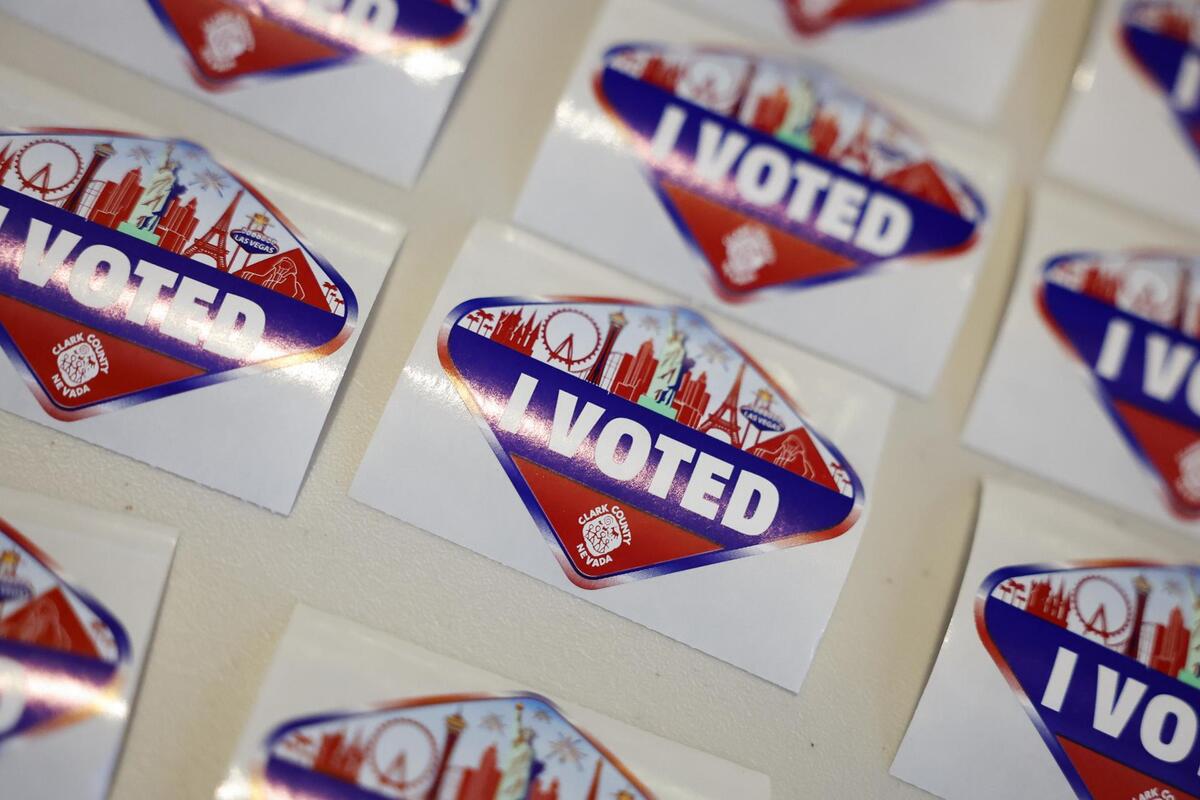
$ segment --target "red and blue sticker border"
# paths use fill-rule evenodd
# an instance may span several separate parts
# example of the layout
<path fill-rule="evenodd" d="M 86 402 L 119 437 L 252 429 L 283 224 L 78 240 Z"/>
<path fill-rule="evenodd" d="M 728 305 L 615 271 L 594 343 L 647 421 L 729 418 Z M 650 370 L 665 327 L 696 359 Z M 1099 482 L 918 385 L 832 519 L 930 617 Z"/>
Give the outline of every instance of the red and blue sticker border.
<path fill-rule="evenodd" d="M 300 728 L 357 716 L 449 704 L 497 700 L 526 700 L 544 705 L 553 711 L 591 745 L 639 791 L 649 800 L 654 800 L 654 794 L 607 747 L 578 725 L 552 700 L 534 692 L 503 692 L 493 693 L 468 692 L 423 696 L 354 709 L 321 713 L 291 720 L 277 726 L 268 733 L 262 745 L 262 763 L 254 770 L 251 787 L 253 800 L 270 800 L 272 796 L 265 771 L 272 749 L 291 732 Z"/>
<path fill-rule="evenodd" d="M 1165 110 L 1173 116 L 1178 117 L 1176 110 L 1172 106 L 1172 90 L 1160 84 L 1153 72 L 1139 57 L 1130 38 L 1129 29 L 1137 26 L 1130 23 L 1130 16 L 1140 8 L 1152 7 L 1157 4 L 1161 4 L 1161 0 L 1124 0 L 1124 4 L 1120 10 L 1114 34 L 1118 51 L 1124 55 L 1126 60 L 1142 78 L 1147 85 L 1162 95 L 1162 99 L 1167 105 Z M 1199 133 L 1192 133 L 1184 120 L 1176 118 L 1175 122 L 1194 154 L 1200 155 L 1200 139 L 1194 139 Z M 1184 46 L 1196 51 L 1196 46 L 1185 43 Z M 1163 35 L 1155 32 L 1147 32 L 1155 36 Z"/>
<path fill-rule="evenodd" d="M 696 317 L 720 332 L 702 315 L 688 307 L 663 305 L 613 297 L 575 295 L 545 296 L 501 296 L 469 299 L 458 304 L 449 312 L 440 329 L 437 342 L 438 357 L 443 368 L 471 413 L 497 459 L 553 553 L 564 573 L 575 586 L 584 589 L 597 589 L 774 551 L 798 545 L 813 544 L 839 537 L 851 529 L 861 516 L 865 502 L 865 491 L 860 478 L 836 445 L 808 424 L 801 408 L 758 362 L 735 342 L 721 333 L 722 340 L 758 372 L 777 394 L 804 420 L 806 431 L 835 457 L 845 470 L 853 485 L 854 502 L 846 516 L 838 525 L 824 530 L 796 534 L 755 545 L 688 556 L 648 567 L 635 567 L 600 578 L 590 578 L 582 574 L 564 552 L 564 546 L 512 459 L 495 436 L 467 383 L 450 356 L 448 342 L 450 333 L 462 318 L 474 310 L 493 306 L 534 305 L 573 303 L 611 304 L 659 308 Z"/>
<path fill-rule="evenodd" d="M 107 625 L 113 636 L 117 652 L 113 679 L 103 691 L 104 697 L 115 698 L 119 696 L 123 688 L 125 670 L 132 658 L 132 647 L 129 636 L 121 622 L 90 593 L 73 583 L 56 562 L 36 544 L 27 538 L 1 516 L 0 519 L 0 533 L 11 540 L 54 576 L 58 583 L 64 586 L 98 618 Z M 49 719 L 36 726 L 20 732 L 21 736 L 47 733 L 90 718 L 102 712 L 105 704 L 98 699 L 72 713 Z"/>
<path fill-rule="evenodd" d="M 19 369 L 31 391 L 45 412 L 56 420 L 69 422 L 87 418 L 106 411 L 121 409 L 211 385 L 304 363 L 330 355 L 340 349 L 350 338 L 356 326 L 358 313 L 357 298 L 347 281 L 322 257 L 311 248 L 288 218 L 269 200 L 237 173 L 213 159 L 288 230 L 306 254 L 313 259 L 337 286 L 345 302 L 345 314 L 342 328 L 337 335 L 321 347 L 302 353 L 290 354 L 266 361 L 184 379 L 119 397 L 68 408 L 59 404 L 46 392 L 33 369 L 2 326 L 0 324 L 0 348 Z M 119 130 L 54 127 L 34 127 L 26 129 L 0 129 L 0 136 L 45 134 L 92 136 L 140 139 L 153 138 Z M 172 141 L 198 149 L 211 156 L 204 147 L 184 139 L 170 138 L 162 141 Z"/>
<path fill-rule="evenodd" d="M 968 179 L 959 171 L 938 160 L 936 166 L 955 180 L 964 193 L 968 195 L 979 211 L 972 233 L 965 241 L 941 250 L 874 260 L 856 266 L 740 292 L 731 291 L 719 281 L 711 268 L 704 268 L 703 273 L 711 289 L 723 302 L 735 305 L 753 302 L 767 296 L 818 287 L 825 284 L 877 273 L 910 268 L 904 262 L 951 257 L 971 250 L 978 242 L 988 215 L 987 204 Z M 654 177 L 654 168 L 649 157 L 649 145 L 623 117 L 606 97 L 602 84 L 608 62 L 617 54 L 639 48 L 666 49 L 662 43 L 635 41 L 611 46 L 604 54 L 601 65 L 595 72 L 592 80 L 593 96 L 600 107 L 624 134 L 627 141 L 631 142 L 653 191 L 689 249 L 702 265 L 708 265 L 708 259 L 682 215 L 660 181 Z M 728 120 L 732 126 L 745 127 L 739 120 L 707 110 L 684 98 L 675 96 L 673 102 L 707 114 L 714 114 Z M 746 204 L 740 204 L 737 211 L 763 225 L 774 228 L 774 223 Z M 758 56 L 719 46 L 698 46 L 693 52 L 719 54 L 738 53 L 748 58 Z M 814 243 L 837 246 L 836 241 L 813 231 Z M 839 166 L 811 154 L 811 158 L 822 162 L 835 172 L 845 171 Z M 922 205 L 930 205 L 921 199 L 905 195 L 906 201 Z M 857 180 L 870 180 L 856 175 Z M 821 69 L 813 65 L 809 65 L 811 69 Z"/>
<path fill-rule="evenodd" d="M 976 595 L 974 606 L 974 615 L 977 632 L 984 647 L 1017 697 L 1027 716 L 1034 725 L 1072 789 L 1081 800 L 1092 800 L 1093 795 L 1083 782 L 1076 768 L 1038 713 L 1035 705 L 1024 689 L 992 638 L 986 624 L 985 608 L 992 591 L 1004 581 L 1014 576 L 1094 569 L 1135 568 L 1174 568 L 1178 566 L 1155 561 L 1124 559 L 1092 559 L 1088 560 L 1037 563 L 1008 566 L 991 572 L 984 580 Z"/>
<path fill-rule="evenodd" d="M 326 46 L 343 51 L 338 55 L 299 64 L 258 71 L 252 74 L 238 75 L 222 80 L 213 80 L 197 67 L 194 56 L 180 35 L 174 21 L 160 0 L 146 0 L 157 20 L 182 51 L 184 66 L 197 84 L 208 92 L 223 92 L 237 87 L 275 78 L 286 78 L 345 64 L 361 58 L 370 58 L 372 54 L 361 53 L 334 38 L 296 28 L 289 17 L 273 13 L 269 6 L 257 0 L 234 0 L 249 12 L 282 26 L 288 27 Z M 472 19 L 478 11 L 481 0 L 468 0 L 471 4 L 471 10 L 462 14 L 462 24 L 452 34 L 423 38 L 419 36 L 402 38 L 395 51 L 402 52 L 430 48 L 443 48 L 454 44 L 463 38 Z"/>
<path fill-rule="evenodd" d="M 785 5 L 785 11 L 794 32 L 805 39 L 821 36 L 835 29 L 850 28 L 871 28 L 895 22 L 897 18 L 930 12 L 946 0 L 917 0 L 908 6 L 896 8 L 866 16 L 844 19 L 832 19 L 822 24 L 814 26 L 808 24 L 793 10 L 791 0 L 781 0 Z"/>
<path fill-rule="evenodd" d="M 1088 251 L 1072 251 L 1059 254 L 1047 260 L 1042 266 L 1035 289 L 1035 305 L 1050 331 L 1081 372 L 1089 390 L 1107 414 L 1134 457 L 1154 484 L 1166 507 L 1175 515 L 1186 522 L 1200 519 L 1200 510 L 1193 511 L 1178 505 L 1164 484 L 1165 479 L 1158 473 L 1149 457 L 1119 414 L 1112 400 L 1101 390 L 1098 380 L 1079 356 L 1069 338 L 1049 311 L 1045 294 L 1047 289 L 1045 276 L 1059 264 L 1091 255 Z M 1166 255 L 1168 253 L 1145 249 L 1126 252 L 1131 256 L 1143 256 Z M 1145 320 L 1145 324 L 1156 325 L 1149 320 Z"/>

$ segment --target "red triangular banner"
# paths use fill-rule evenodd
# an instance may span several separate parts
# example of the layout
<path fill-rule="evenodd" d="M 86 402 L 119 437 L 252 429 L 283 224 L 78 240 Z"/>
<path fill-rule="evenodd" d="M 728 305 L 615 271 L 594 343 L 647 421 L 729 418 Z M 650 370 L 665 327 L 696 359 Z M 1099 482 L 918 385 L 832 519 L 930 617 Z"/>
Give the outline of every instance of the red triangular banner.
<path fill-rule="evenodd" d="M 0 323 L 35 375 L 46 395 L 58 405 L 67 408 L 77 408 L 200 375 L 204 371 L 192 365 L 158 354 L 105 333 L 97 332 L 76 322 L 0 294 Z M 88 390 L 73 397 L 56 386 L 53 379 L 60 371 L 56 347 L 78 334 L 96 336 L 101 344 L 108 367 L 107 372 L 100 372 L 83 383 Z"/>
<path fill-rule="evenodd" d="M 325 294 L 327 290 L 319 284 L 316 276 L 299 247 L 264 259 L 234 274 L 240 278 L 309 304 L 323 311 L 331 310 Z M 328 288 L 333 288 L 331 282 Z"/>
<path fill-rule="evenodd" d="M 0 639 L 20 642 L 52 650 L 67 652 L 91 658 L 99 658 L 98 653 L 90 636 L 61 589 L 56 587 L 35 598 L 8 617 L 0 621 Z"/>
<path fill-rule="evenodd" d="M 1176 800 L 1199 800 L 1194 796 L 1119 763 L 1063 737 L 1057 737 L 1058 741 L 1094 800 L 1136 800 L 1141 797 L 1162 798 L 1172 797 Z M 1171 794 L 1164 794 L 1162 790 L 1169 790 Z"/>
<path fill-rule="evenodd" d="M 589 577 L 602 577 L 621 571 L 655 565 L 689 556 L 720 550 L 719 546 L 706 539 L 591 489 L 542 466 L 510 454 L 513 461 L 538 502 L 561 543 L 563 551 L 578 571 Z M 618 505 L 628 524 L 629 537 L 609 552 L 597 557 L 589 554 L 584 541 L 582 518 L 594 509 Z M 588 563 L 588 557 L 605 561 L 602 570 Z"/>
<path fill-rule="evenodd" d="M 765 223 L 760 222 L 705 198 L 680 186 L 663 181 L 662 189 L 693 238 L 702 251 L 719 283 L 729 291 L 741 293 L 761 288 L 830 274 L 858 267 L 851 259 L 785 233 Z M 748 225 L 766 232 L 773 250 L 773 258 L 762 266 L 753 280 L 736 284 L 727 274 L 725 267 L 728 256 L 727 236 Z"/>
<path fill-rule="evenodd" d="M 1160 475 L 1169 498 L 1178 511 L 1189 516 L 1196 516 L 1196 499 L 1188 500 L 1180 496 L 1181 472 L 1179 459 L 1182 453 L 1200 440 L 1200 432 L 1128 403 L 1113 400 L 1112 405 L 1124 425 L 1155 471 Z"/>
<path fill-rule="evenodd" d="M 209 80 L 221 81 L 247 74 L 297 67 L 343 57 L 343 53 L 296 29 L 270 20 L 259 14 L 247 11 L 246 4 L 232 0 L 158 0 L 158 4 L 168 17 L 200 73 Z M 218 15 L 223 12 L 245 22 L 249 30 L 250 47 L 238 55 L 233 63 L 225 69 L 218 55 L 205 55 L 212 35 L 205 28 L 221 23 Z"/>

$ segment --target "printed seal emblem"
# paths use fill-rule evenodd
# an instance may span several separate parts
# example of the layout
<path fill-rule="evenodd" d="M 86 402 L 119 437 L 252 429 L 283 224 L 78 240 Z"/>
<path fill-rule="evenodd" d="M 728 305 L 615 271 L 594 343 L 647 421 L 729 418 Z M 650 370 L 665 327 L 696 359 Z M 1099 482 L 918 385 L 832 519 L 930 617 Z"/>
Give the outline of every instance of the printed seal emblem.
<path fill-rule="evenodd" d="M 834 445 L 819 434 L 755 361 L 692 310 L 625 301 L 581 297 L 559 299 L 485 298 L 462 303 L 449 314 L 439 340 L 440 360 L 480 425 L 492 449 L 568 577 L 581 588 L 596 588 L 835 537 L 850 529 L 860 513 L 864 490 L 853 470 Z"/>
<path fill-rule="evenodd" d="M 53 385 L 65 398 L 78 397 L 91 391 L 88 383 L 103 373 L 107 375 L 111 369 L 101 340 L 94 333 L 85 336 L 81 331 L 54 346 L 51 352 L 56 358 L 58 372 L 50 377 Z"/>
<path fill-rule="evenodd" d="M 47 414 L 64 422 L 330 354 L 347 342 L 357 317 L 357 301 L 349 284 L 302 240 L 287 218 L 251 186 L 216 163 L 204 149 L 185 141 L 152 139 L 116 132 L 59 129 L 24 133 L 0 133 L 0 344 L 26 379 Z"/>

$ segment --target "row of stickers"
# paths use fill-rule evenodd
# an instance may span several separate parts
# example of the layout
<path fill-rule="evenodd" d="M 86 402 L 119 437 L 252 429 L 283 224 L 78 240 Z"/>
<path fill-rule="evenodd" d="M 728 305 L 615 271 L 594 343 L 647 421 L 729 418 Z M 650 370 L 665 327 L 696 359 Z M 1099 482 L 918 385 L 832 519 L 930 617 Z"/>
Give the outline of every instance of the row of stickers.
<path fill-rule="evenodd" d="M 430 800 L 644 800 L 709 796 L 768 800 L 770 793 L 766 776 L 618 722 L 590 710 L 562 705 L 501 677 L 446 659 L 345 620 L 298 606 L 280 642 L 226 779 L 214 793 L 224 800 L 396 800 L 421 797 Z M 152 639 L 159 604 L 177 538 L 173 530 L 0 488 L 0 781 L 6 797 L 93 800 L 106 797 Z"/>
<path fill-rule="evenodd" d="M 893 775 L 952 800 L 1013 797 L 1187 800 L 1200 796 L 1200 564 L 1170 535 L 1147 539 L 1025 490 L 989 483 L 984 492 L 971 556 L 941 653 L 892 768 Z M 593 711 L 557 703 L 499 676 L 458 663 L 338 618 L 301 607 L 294 612 L 216 796 L 226 800 L 528 800 L 771 797 L 766 776 L 617 722 Z M 20 797 L 99 799 L 106 796 L 147 655 L 176 539 L 172 530 L 0 488 L 0 783 Z"/>
<path fill-rule="evenodd" d="M 825 69 L 761 52 L 723 29 L 656 3 L 611 0 L 585 46 L 517 207 L 517 222 L 622 271 L 618 272 L 514 229 L 481 222 L 469 236 L 423 327 L 351 490 L 353 497 L 795 691 L 801 685 L 860 540 L 893 401 L 892 393 L 795 345 L 920 394 L 932 389 L 957 332 L 1007 194 L 1008 159 L 994 142 L 906 107 L 878 104 Z M 189 141 L 119 131 L 142 127 L 5 70 L 0 76 L 0 282 L 0 407 L 281 512 L 290 511 L 354 344 L 403 235 L 398 225 L 360 209 L 321 203 L 300 187 L 243 165 L 234 172 Z M 965 436 L 973 446 L 1176 527 L 1195 529 L 1200 511 L 1200 385 L 1193 378 L 1200 324 L 1200 292 L 1190 281 L 1198 262 L 1163 246 L 1192 247 L 1195 240 L 1049 184 L 1039 190 L 1021 280 Z M 84 9 L 0 1 L 1 8 L 168 80 L 184 46 L 177 82 L 276 131 L 303 131 L 310 144 L 363 155 L 376 174 L 413 180 L 493 4 L 485 2 L 354 3 L 331 15 L 323 3 L 213 2 L 91 3 Z M 1200 2 L 1108 2 L 1100 15 L 1090 88 L 1070 102 L 1050 165 L 1076 181 L 1190 224 L 1200 193 L 1194 114 L 1200 86 Z M 798 35 L 872 41 L 893 26 L 989 23 L 1021 40 L 1033 2 L 745 3 L 746 17 L 786 15 Z M 326 747 L 352 767 L 365 797 L 409 796 L 362 755 L 374 729 L 326 713 L 279 734 L 280 772 L 307 777 Z M 376 110 L 388 153 L 356 148 L 304 112 L 314 97 L 405 96 L 395 83 L 408 82 L 421 112 L 390 123 L 402 101 Z M 1059 740 L 1122 761 L 1074 728 L 1061 733 L 1040 715 L 1037 724 L 1063 768 L 1079 761 Z M 1084 614 L 1138 670 L 1143 619 L 1112 633 L 1093 603 Z M 1138 741 L 1182 741 L 1187 715 L 1160 702 Z M 108 666 L 122 663 L 122 635 L 82 598 L 74 606 L 82 626 L 104 628 Z M 538 759 L 515 707 L 529 698 L 503 701 L 516 734 L 491 759 Z M 13 534 L 14 552 L 51 582 L 57 569 Z M 1195 783 L 1137 760 L 1130 768 L 1197 795 Z M 1014 668 L 993 634 L 983 640 L 1014 683 L 1034 656 Z M 787 630 L 763 636 L 763 607 L 789 615 Z M 15 579 L 8 588 L 17 610 L 42 596 Z M 452 730 L 473 715 L 425 702 Z M 16 719 L 52 714 L 53 702 L 35 699 Z M 1068 685 L 1044 707 L 1062 712 Z M 1127 702 L 1123 737 L 1142 694 Z M 1071 665 L 1047 668 L 1069 685 Z M 353 74 L 364 94 L 341 90 Z"/>

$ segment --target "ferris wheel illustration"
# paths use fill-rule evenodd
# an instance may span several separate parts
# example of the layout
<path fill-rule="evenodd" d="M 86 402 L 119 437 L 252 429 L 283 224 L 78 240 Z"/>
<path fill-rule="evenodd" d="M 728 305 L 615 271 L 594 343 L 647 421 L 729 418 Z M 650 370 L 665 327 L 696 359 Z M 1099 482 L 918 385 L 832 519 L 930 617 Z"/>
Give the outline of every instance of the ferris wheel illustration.
<path fill-rule="evenodd" d="M 43 201 L 52 202 L 66 196 L 84 171 L 84 162 L 80 153 L 68 143 L 58 139 L 43 138 L 30 141 L 14 153 L 13 164 L 22 189 L 38 194 Z"/>
<path fill-rule="evenodd" d="M 560 308 L 550 314 L 542 327 L 541 338 L 550 362 L 561 362 L 568 371 L 575 372 L 582 371 L 596 355 L 601 346 L 601 336 L 599 326 L 593 318 L 578 309 L 570 308 Z"/>
<path fill-rule="evenodd" d="M 1072 612 L 1083 626 L 1086 632 L 1096 636 L 1109 646 L 1116 646 L 1127 639 L 1133 619 L 1133 607 L 1129 595 L 1114 581 L 1101 575 L 1092 574 L 1082 578 L 1071 591 Z"/>
<path fill-rule="evenodd" d="M 374 776 L 380 785 L 399 792 L 407 792 L 430 780 L 433 776 L 437 761 L 438 745 L 432 733 L 421 722 L 405 717 L 397 717 L 385 721 L 376 728 L 367 744 L 368 762 Z"/>

